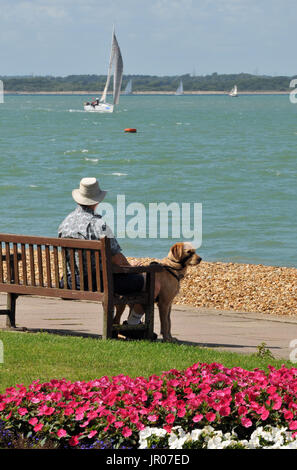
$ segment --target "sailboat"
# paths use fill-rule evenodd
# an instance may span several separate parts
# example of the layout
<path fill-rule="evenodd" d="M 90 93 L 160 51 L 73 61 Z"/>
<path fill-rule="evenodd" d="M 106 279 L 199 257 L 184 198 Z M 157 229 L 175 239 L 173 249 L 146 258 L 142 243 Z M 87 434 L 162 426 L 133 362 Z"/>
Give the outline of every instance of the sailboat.
<path fill-rule="evenodd" d="M 178 95 L 183 95 L 184 91 L 183 90 L 183 83 L 181 79 L 178 87 L 175 93 L 175 95 L 180 96 Z"/>
<path fill-rule="evenodd" d="M 84 111 L 95 112 L 107 112 L 112 113 L 114 109 L 114 105 L 118 105 L 119 101 L 121 87 L 123 72 L 123 62 L 121 53 L 114 29 L 113 28 L 111 50 L 107 78 L 104 90 L 100 99 L 98 98 L 91 103 L 84 103 Z M 106 102 L 106 98 L 112 73 L 113 66 L 114 66 L 113 79 L 113 104 Z"/>
<path fill-rule="evenodd" d="M 127 84 L 124 92 L 125 95 L 131 95 L 133 94 L 132 89 L 132 79 L 130 79 Z"/>
<path fill-rule="evenodd" d="M 235 85 L 232 89 L 229 94 L 229 96 L 233 97 L 237 97 L 238 95 L 237 86 Z"/>

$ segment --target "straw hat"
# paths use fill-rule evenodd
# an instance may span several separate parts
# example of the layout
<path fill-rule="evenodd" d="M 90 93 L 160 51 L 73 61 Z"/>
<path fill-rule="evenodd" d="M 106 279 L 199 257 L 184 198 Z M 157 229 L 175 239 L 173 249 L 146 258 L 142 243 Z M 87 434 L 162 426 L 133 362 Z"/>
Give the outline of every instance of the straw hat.
<path fill-rule="evenodd" d="M 89 178 L 82 178 L 80 182 L 80 188 L 72 190 L 72 196 L 75 201 L 79 204 L 84 205 L 93 205 L 98 203 L 102 201 L 106 195 L 107 191 L 102 191 L 99 186 L 97 179 L 93 177 Z"/>

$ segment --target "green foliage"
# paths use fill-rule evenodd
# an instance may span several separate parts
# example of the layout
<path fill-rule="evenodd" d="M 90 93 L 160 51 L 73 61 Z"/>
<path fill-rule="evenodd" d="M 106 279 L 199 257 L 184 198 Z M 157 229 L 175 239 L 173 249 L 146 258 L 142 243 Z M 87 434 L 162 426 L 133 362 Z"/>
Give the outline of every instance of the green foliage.
<path fill-rule="evenodd" d="M 258 357 L 264 359 L 274 359 L 274 357 L 270 350 L 266 347 L 266 343 L 264 342 L 263 342 L 261 344 L 257 346 L 257 353 L 254 354 L 255 357 Z"/>
<path fill-rule="evenodd" d="M 243 73 L 237 74 L 220 74 L 214 73 L 210 75 L 200 76 L 191 76 L 189 73 L 181 76 L 162 76 L 164 77 L 145 75 L 127 75 L 123 77 L 122 89 L 124 90 L 129 80 L 133 79 L 133 91 L 143 92 L 147 91 L 154 92 L 175 92 L 180 80 L 182 78 L 185 91 L 230 91 L 232 87 L 236 84 L 240 92 L 247 91 L 290 91 L 290 81 L 295 77 L 279 76 L 274 77 L 263 75 L 255 75 Z M 43 76 L 15 76 L 17 77 L 4 76 L 0 77 L 3 81 L 5 91 L 10 92 L 63 92 L 80 91 L 91 92 L 103 90 L 106 79 L 106 75 L 70 75 L 65 77 Z"/>

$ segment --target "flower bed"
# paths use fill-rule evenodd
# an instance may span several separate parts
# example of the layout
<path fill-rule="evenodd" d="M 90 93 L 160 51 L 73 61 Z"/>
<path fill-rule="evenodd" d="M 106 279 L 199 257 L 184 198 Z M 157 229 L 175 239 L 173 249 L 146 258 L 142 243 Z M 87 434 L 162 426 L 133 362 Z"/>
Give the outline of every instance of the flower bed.
<path fill-rule="evenodd" d="M 21 385 L 7 389 L 5 393 L 0 395 L 0 447 L 13 446 L 88 447 L 107 448 L 137 448 L 143 446 L 145 433 L 150 433 L 152 428 L 161 429 L 164 436 L 147 445 L 161 447 L 168 446 L 171 441 L 187 435 L 186 446 L 205 447 L 201 440 L 209 442 L 208 433 L 222 432 L 209 437 L 216 439 L 235 441 L 241 445 L 254 440 L 254 432 L 263 432 L 264 425 L 268 433 L 283 434 L 283 443 L 293 443 L 297 434 L 297 369 L 283 367 L 279 371 L 270 366 L 268 373 L 258 369 L 248 371 L 237 367 L 229 369 L 218 363 L 209 364 L 198 363 L 183 371 L 171 370 L 159 376 L 154 375 L 148 378 L 138 377 L 134 379 L 121 375 L 112 378 L 104 377 L 88 382 L 78 382 L 72 383 L 64 379 L 41 384 L 36 380 L 27 388 Z M 188 438 L 199 434 L 199 439 Z M 201 433 L 202 429 L 206 435 L 206 441 Z M 276 441 L 281 442 L 277 436 Z"/>

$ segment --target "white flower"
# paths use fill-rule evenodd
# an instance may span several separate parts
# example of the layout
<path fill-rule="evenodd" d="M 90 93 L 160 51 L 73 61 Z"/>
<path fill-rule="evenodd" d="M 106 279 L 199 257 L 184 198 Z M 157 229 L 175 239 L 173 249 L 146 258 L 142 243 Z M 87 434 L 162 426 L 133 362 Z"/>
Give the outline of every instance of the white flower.
<path fill-rule="evenodd" d="M 194 429 L 191 433 L 189 437 L 190 437 L 191 440 L 195 441 L 199 440 L 200 437 L 203 431 L 202 429 Z"/>
<path fill-rule="evenodd" d="M 222 448 L 222 440 L 219 436 L 215 436 L 211 438 L 208 441 L 207 445 L 207 449 L 218 449 Z"/>

